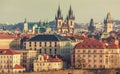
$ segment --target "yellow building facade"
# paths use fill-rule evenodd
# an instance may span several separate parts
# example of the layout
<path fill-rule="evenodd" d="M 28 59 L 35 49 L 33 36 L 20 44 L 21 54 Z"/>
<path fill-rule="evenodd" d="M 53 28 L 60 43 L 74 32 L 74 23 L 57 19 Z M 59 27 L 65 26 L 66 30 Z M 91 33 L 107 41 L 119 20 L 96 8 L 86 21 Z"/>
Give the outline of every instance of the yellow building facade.
<path fill-rule="evenodd" d="M 0 73 L 8 73 L 21 72 L 25 71 L 25 68 L 21 66 L 20 61 L 21 63 L 20 57 L 21 59 L 21 54 L 13 50 L 7 49 L 9 50 L 1 49 L 0 52 Z"/>
<path fill-rule="evenodd" d="M 35 72 L 42 71 L 56 70 L 59 70 L 63 68 L 63 61 L 60 59 L 56 57 L 57 58 L 53 58 L 45 54 L 43 55 L 39 55 L 37 60 L 34 60 L 34 70 Z"/>
<path fill-rule="evenodd" d="M 109 69 L 113 68 L 117 69 L 115 68 L 120 68 L 119 61 L 120 63 L 120 49 L 114 44 L 109 44 L 107 47 L 103 45 L 103 43 L 97 40 L 93 39 L 87 39 L 82 42 L 77 44 L 75 48 L 74 49 L 73 53 L 71 57 L 72 66 L 76 67 L 74 68 L 89 69 Z"/>

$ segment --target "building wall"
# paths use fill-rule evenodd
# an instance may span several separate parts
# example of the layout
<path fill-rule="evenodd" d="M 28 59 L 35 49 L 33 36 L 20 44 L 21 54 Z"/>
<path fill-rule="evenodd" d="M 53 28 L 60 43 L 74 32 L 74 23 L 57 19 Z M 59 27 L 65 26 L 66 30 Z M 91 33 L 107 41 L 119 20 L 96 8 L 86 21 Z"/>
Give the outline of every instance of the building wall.
<path fill-rule="evenodd" d="M 61 61 L 57 62 L 59 61 L 50 61 L 48 60 L 49 56 L 48 57 L 47 55 L 45 60 L 44 57 L 45 56 L 39 55 L 37 60 L 34 60 L 34 70 L 35 72 L 42 71 L 54 70 L 58 70 L 63 68 L 63 62 Z"/>
<path fill-rule="evenodd" d="M 72 47 L 66 45 L 69 43 L 70 45 L 70 42 L 68 41 L 61 41 L 57 42 L 59 41 L 55 42 L 57 41 L 49 42 L 43 42 L 45 41 L 41 42 L 36 41 L 38 42 L 31 42 L 27 41 L 26 44 L 26 49 L 31 50 L 38 50 L 40 54 L 44 54 L 53 55 L 59 55 L 64 56 L 68 57 L 69 55 L 69 60 L 70 58 L 69 54 L 70 56 L 72 49 Z M 66 55 L 67 55 L 67 56 L 66 56 Z"/>
<path fill-rule="evenodd" d="M 35 60 L 37 56 L 37 52 L 33 50 L 18 50 L 18 52 L 20 52 L 22 54 L 21 59 L 21 65 L 25 67 L 26 69 L 26 71 L 30 71 L 33 70 L 33 64 L 34 58 Z"/>
<path fill-rule="evenodd" d="M 72 65 L 76 67 L 75 68 L 91 69 L 104 68 L 119 68 L 120 66 L 120 65 L 116 65 L 119 64 L 120 58 L 119 52 L 120 53 L 119 51 L 120 49 L 75 49 L 75 54 L 72 55 L 72 59 L 71 62 L 72 60 Z"/>
<path fill-rule="evenodd" d="M 15 40 L 16 39 L 0 39 L 0 49 L 19 49 L 20 47 L 20 40 L 19 39 Z"/>
<path fill-rule="evenodd" d="M 19 65 L 20 65 L 20 54 L 15 54 L 17 55 L 0 55 L 0 73 L 3 72 L 8 73 L 9 72 L 13 72 L 13 69 L 16 64 Z"/>

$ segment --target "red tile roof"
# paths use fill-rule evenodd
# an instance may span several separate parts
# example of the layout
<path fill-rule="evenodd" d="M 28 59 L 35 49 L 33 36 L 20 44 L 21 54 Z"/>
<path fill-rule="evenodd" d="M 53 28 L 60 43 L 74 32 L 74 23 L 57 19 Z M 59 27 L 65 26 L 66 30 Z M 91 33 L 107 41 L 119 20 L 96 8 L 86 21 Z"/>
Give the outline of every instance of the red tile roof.
<path fill-rule="evenodd" d="M 86 39 L 82 42 L 78 43 L 75 47 L 75 49 L 84 49 L 82 48 L 87 49 L 104 49 L 105 48 L 103 44 L 101 44 L 103 43 L 98 40 L 89 38 L 87 39 Z"/>
<path fill-rule="evenodd" d="M 20 53 L 14 50 L 8 49 L 0 49 L 0 55 L 11 55 L 20 54 Z"/>
<path fill-rule="evenodd" d="M 12 34 L 8 33 L 0 32 L 0 39 L 14 39 L 16 37 Z"/>
<path fill-rule="evenodd" d="M 107 45 L 109 46 L 105 48 L 112 49 L 116 49 L 120 47 L 116 45 L 117 44 L 111 43 Z"/>
<path fill-rule="evenodd" d="M 51 62 L 62 62 L 62 60 L 58 58 L 52 58 L 48 60 Z"/>
<path fill-rule="evenodd" d="M 75 39 L 82 40 L 86 39 L 87 38 L 81 35 L 81 36 L 76 35 L 75 37 L 74 35 Z"/>
<path fill-rule="evenodd" d="M 40 56 L 43 56 L 44 60 L 47 60 L 49 62 L 61 62 L 63 61 L 59 58 L 58 57 L 54 58 L 46 54 Z"/>
<path fill-rule="evenodd" d="M 16 64 L 13 69 L 26 69 L 24 67 L 17 64 Z"/>

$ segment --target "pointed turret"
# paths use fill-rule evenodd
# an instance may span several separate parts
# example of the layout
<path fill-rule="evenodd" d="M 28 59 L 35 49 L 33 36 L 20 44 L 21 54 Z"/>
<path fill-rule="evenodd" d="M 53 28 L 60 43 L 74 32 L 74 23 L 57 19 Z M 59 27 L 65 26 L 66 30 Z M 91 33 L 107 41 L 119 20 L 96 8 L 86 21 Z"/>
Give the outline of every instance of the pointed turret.
<path fill-rule="evenodd" d="M 26 19 L 25 17 L 24 26 L 24 32 L 26 33 L 28 30 L 28 24 Z"/>
<path fill-rule="evenodd" d="M 27 23 L 27 19 L 25 17 L 24 23 Z"/>
<path fill-rule="evenodd" d="M 75 19 L 75 15 L 74 17 L 73 12 L 71 5 L 70 6 L 70 7 L 67 18 L 70 19 Z"/>
<path fill-rule="evenodd" d="M 59 5 L 56 17 L 54 18 L 57 19 L 63 19 L 60 7 L 60 5 Z"/>
<path fill-rule="evenodd" d="M 90 20 L 90 25 L 88 26 L 88 30 L 90 33 L 94 33 L 95 32 L 95 28 L 93 19 Z"/>
<path fill-rule="evenodd" d="M 112 20 L 110 12 L 108 12 L 106 18 L 104 22 L 107 23 L 113 23 L 113 20 Z"/>
<path fill-rule="evenodd" d="M 114 26 L 113 21 L 111 17 L 110 11 L 109 13 L 108 11 L 106 18 L 104 20 L 104 31 L 109 33 L 110 32 L 112 31 Z"/>
<path fill-rule="evenodd" d="M 90 26 L 94 26 L 94 22 L 92 18 L 90 21 Z"/>

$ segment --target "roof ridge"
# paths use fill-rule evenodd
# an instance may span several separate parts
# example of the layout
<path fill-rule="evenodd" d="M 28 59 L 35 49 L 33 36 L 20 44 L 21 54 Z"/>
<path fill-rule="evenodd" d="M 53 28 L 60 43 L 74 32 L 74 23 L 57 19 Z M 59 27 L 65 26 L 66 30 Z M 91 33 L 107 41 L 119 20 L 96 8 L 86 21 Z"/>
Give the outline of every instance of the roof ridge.
<path fill-rule="evenodd" d="M 59 40 L 58 35 L 54 35 L 56 34 L 53 35 L 58 39 L 59 42 L 60 40 L 60 38 Z"/>

